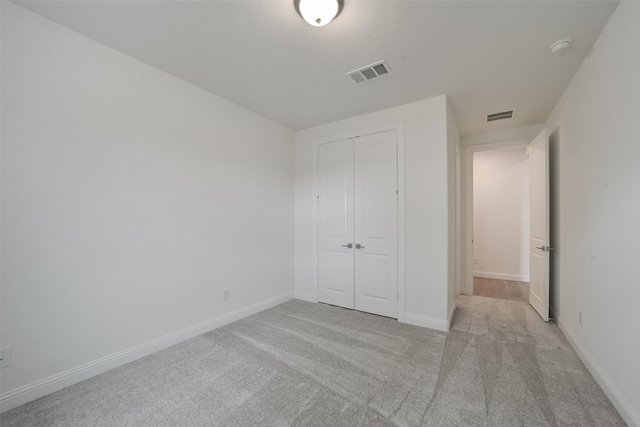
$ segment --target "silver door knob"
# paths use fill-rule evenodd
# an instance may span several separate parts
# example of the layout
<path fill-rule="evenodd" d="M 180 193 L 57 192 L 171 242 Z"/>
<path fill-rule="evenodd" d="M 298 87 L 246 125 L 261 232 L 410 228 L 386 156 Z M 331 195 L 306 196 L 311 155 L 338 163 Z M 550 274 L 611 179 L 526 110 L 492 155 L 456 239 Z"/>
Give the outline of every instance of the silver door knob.
<path fill-rule="evenodd" d="M 349 243 L 345 245 L 341 245 L 342 247 L 351 248 L 353 247 L 352 243 Z"/>
<path fill-rule="evenodd" d="M 365 247 L 360 244 L 356 244 L 356 249 L 361 249 Z"/>
<path fill-rule="evenodd" d="M 541 247 L 536 247 L 536 249 L 541 249 L 539 250 L 545 251 L 545 247 L 543 246 Z"/>

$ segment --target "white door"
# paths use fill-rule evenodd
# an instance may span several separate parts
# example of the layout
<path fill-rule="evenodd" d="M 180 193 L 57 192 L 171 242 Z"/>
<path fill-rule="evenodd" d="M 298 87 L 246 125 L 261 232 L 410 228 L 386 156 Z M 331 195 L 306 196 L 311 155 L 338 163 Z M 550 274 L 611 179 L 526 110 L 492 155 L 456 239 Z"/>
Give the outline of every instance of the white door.
<path fill-rule="evenodd" d="M 549 260 L 550 256 L 549 227 L 549 145 L 547 129 L 545 128 L 529 145 L 530 181 L 530 281 L 529 302 L 545 321 L 549 321 Z"/>
<path fill-rule="evenodd" d="M 348 308 L 354 309 L 354 258 L 353 171 L 353 141 L 349 139 L 320 145 L 318 153 L 319 181 L 318 201 L 319 237 L 319 301 Z"/>
<path fill-rule="evenodd" d="M 395 130 L 319 145 L 319 189 L 318 193 L 319 225 L 319 301 L 381 315 L 397 318 L 397 144 Z"/>
<path fill-rule="evenodd" d="M 397 318 L 397 148 L 396 135 L 394 131 L 358 137 L 354 140 L 355 184 L 355 309 L 362 311 Z"/>

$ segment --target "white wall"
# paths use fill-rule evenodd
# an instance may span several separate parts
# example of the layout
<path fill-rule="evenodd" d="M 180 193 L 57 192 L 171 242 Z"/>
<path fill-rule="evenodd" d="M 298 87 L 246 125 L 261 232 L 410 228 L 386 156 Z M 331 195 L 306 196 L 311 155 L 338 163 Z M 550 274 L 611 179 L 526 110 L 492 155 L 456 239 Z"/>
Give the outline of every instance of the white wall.
<path fill-rule="evenodd" d="M 474 266 L 474 276 L 506 280 L 529 281 L 529 167 L 526 147 L 506 150 L 481 152 L 476 152 L 473 157 L 473 255 L 477 262 Z"/>
<path fill-rule="evenodd" d="M 553 261 L 553 308 L 561 328 L 572 342 L 589 368 L 611 398 L 629 425 L 640 425 L 640 341 L 638 329 L 640 322 L 640 281 L 638 271 L 640 263 L 640 67 L 639 45 L 640 35 L 640 2 L 622 1 L 548 119 L 553 158 L 552 173 L 554 178 L 552 222 L 556 221 Z"/>
<path fill-rule="evenodd" d="M 292 131 L 9 3 L 2 1 L 2 273 L 2 348 L 13 347 L 13 365 L 2 370 L 2 409 L 10 407 L 237 318 L 293 297 L 294 135 Z M 230 301 L 223 302 L 223 289 L 230 289 Z"/>
<path fill-rule="evenodd" d="M 459 208 L 460 196 L 458 183 L 459 181 L 460 152 L 459 147 L 460 140 L 454 115 L 448 102 L 446 115 L 447 121 L 447 180 L 448 202 L 448 299 L 447 303 L 448 311 L 448 321 L 451 326 L 456 308 L 455 297 L 460 294 L 458 281 L 461 277 L 462 245 L 459 243 L 461 230 L 461 212 Z"/>
<path fill-rule="evenodd" d="M 463 135 L 460 139 L 460 143 L 462 147 L 480 146 L 488 144 L 496 144 L 501 143 L 509 145 L 509 142 L 524 140 L 532 141 L 544 128 L 545 124 L 538 124 L 523 127 L 484 132 L 473 134 Z"/>
<path fill-rule="evenodd" d="M 449 243 L 448 216 L 449 204 L 447 182 L 448 176 L 447 99 L 445 95 L 297 132 L 296 136 L 295 293 L 297 298 L 317 301 L 317 237 L 316 196 L 317 192 L 316 161 L 317 144 L 357 134 L 361 131 L 399 122 L 403 123 L 404 137 L 404 167 L 405 193 L 399 196 L 404 198 L 406 237 L 405 251 L 406 257 L 406 295 L 400 295 L 405 304 L 405 312 L 398 315 L 406 322 L 443 330 L 448 330 L 448 247 Z"/>

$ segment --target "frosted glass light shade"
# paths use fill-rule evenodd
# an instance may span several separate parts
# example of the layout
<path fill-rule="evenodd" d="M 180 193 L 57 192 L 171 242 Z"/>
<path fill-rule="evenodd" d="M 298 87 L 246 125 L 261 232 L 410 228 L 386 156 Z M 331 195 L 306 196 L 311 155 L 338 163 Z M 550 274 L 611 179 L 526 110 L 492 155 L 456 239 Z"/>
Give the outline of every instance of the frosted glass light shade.
<path fill-rule="evenodd" d="M 294 0 L 295 8 L 305 21 L 314 26 L 324 26 L 330 22 L 341 12 L 343 4 L 343 0 Z"/>

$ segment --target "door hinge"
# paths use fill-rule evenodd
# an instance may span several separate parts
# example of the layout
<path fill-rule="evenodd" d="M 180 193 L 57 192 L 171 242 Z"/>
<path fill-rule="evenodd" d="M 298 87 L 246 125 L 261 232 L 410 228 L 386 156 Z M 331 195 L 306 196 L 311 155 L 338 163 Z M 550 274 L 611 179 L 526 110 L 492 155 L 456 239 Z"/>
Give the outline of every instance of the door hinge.
<path fill-rule="evenodd" d="M 396 199 L 398 202 L 399 198 L 399 192 L 400 191 L 396 190 Z"/>

